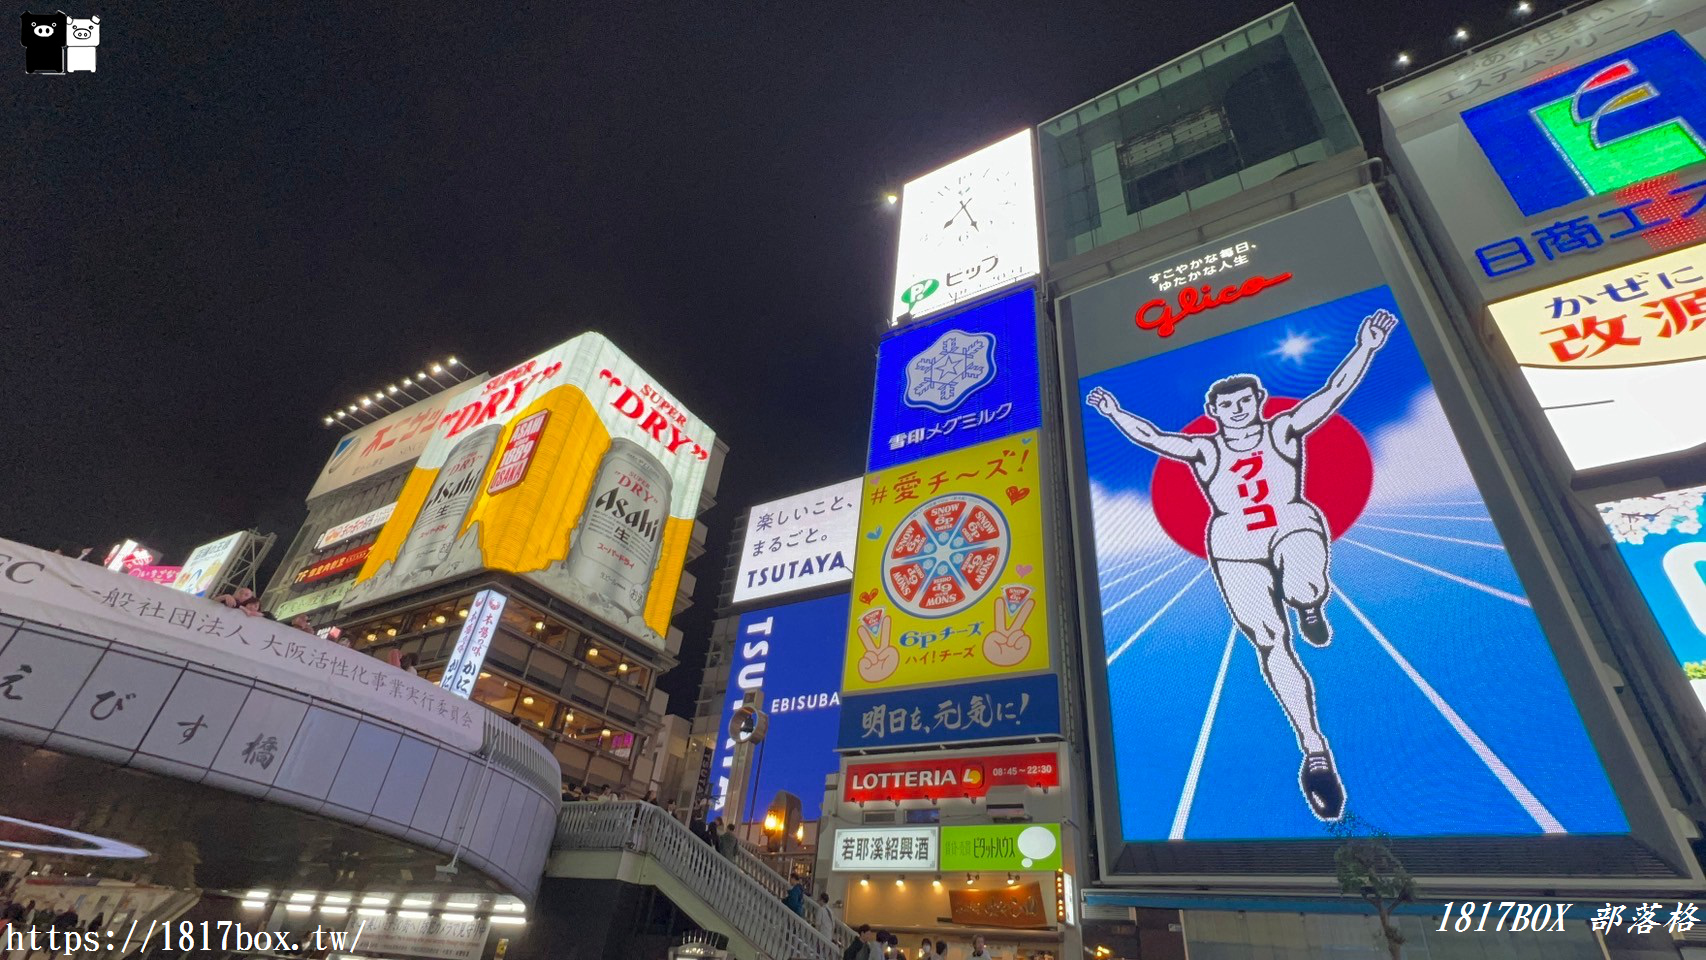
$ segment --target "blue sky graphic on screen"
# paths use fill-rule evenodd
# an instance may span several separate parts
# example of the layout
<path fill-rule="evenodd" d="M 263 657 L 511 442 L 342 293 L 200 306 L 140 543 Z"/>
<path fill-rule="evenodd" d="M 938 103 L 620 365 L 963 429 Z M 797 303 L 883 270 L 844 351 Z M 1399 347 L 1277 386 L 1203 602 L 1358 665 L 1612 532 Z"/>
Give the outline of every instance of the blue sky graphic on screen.
<path fill-rule="evenodd" d="M 720 742 L 711 762 L 712 819 L 719 819 L 726 799 L 734 745 L 726 730 L 745 690 L 761 686 L 770 720 L 766 740 L 755 749 L 756 787 L 749 779 L 743 820 L 759 820 L 778 791 L 789 791 L 800 798 L 803 819 L 814 820 L 820 816 L 825 776 L 839 768 L 835 751 L 840 708 L 841 647 L 849 614 L 850 596 L 839 595 L 754 611 L 741 615 L 719 731 Z"/>
<path fill-rule="evenodd" d="M 1322 838 L 1324 824 L 1351 812 L 1397 837 L 1629 832 L 1627 822 L 1460 451 L 1389 288 L 1379 287 L 1081 379 L 1081 391 L 1121 817 L 1126 841 Z M 1221 434 L 1204 412 L 1209 385 L 1241 373 L 1258 377 L 1267 398 L 1258 417 L 1252 381 L 1233 380 L 1216 391 Z M 1122 410 L 1176 436 L 1157 438 L 1115 411 Z M 1221 512 L 1215 521 L 1194 472 L 1201 470 Z M 1129 431 L 1170 450 L 1167 460 L 1137 445 Z M 1233 626 L 1232 607 L 1250 633 Z"/>
<path fill-rule="evenodd" d="M 1706 528 L 1706 487 L 1695 487 L 1598 505 L 1599 509 L 1628 568 L 1680 663 L 1706 665 Z"/>
<path fill-rule="evenodd" d="M 964 312 L 909 329 L 882 342 L 879 351 L 873 411 L 869 467 L 871 472 L 1037 427 L 1040 423 L 1034 292 L 1028 288 Z"/>

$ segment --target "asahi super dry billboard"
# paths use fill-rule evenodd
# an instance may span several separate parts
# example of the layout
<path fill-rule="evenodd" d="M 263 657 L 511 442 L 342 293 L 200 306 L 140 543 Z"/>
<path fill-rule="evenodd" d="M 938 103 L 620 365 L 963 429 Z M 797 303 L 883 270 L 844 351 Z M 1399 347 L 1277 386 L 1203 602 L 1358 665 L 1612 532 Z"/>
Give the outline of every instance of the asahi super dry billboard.
<path fill-rule="evenodd" d="M 461 393 L 449 402 L 344 604 L 347 609 L 484 569 L 520 574 L 651 645 L 662 648 L 715 439 L 713 432 L 603 336 L 588 332 Z"/>

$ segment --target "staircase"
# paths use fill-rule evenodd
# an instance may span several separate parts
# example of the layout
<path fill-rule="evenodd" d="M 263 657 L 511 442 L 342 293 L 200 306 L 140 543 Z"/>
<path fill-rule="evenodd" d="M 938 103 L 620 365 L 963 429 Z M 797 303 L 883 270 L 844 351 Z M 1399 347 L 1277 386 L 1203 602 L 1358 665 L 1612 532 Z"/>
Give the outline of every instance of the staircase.
<path fill-rule="evenodd" d="M 659 807 L 644 802 L 567 802 L 561 809 L 547 876 L 619 880 L 656 886 L 702 928 L 729 936 L 729 953 L 741 960 L 838 960 L 853 934 L 846 926 L 834 921 L 821 904 L 808 900 L 804 919 L 782 902 L 790 884 L 744 848 L 732 862 Z"/>

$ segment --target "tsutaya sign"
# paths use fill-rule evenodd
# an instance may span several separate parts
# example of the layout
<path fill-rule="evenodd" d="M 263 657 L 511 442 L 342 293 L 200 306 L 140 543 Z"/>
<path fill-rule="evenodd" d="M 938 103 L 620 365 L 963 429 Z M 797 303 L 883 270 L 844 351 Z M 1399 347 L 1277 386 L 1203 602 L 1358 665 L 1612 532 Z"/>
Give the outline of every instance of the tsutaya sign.
<path fill-rule="evenodd" d="M 483 569 L 518 574 L 643 642 L 663 648 L 715 440 L 713 432 L 603 336 L 588 332 L 461 393 L 449 401 L 343 606 L 349 610 Z"/>
<path fill-rule="evenodd" d="M 1031 130 L 1028 129 L 907 183 L 902 194 L 901 233 L 890 325 L 896 326 L 1038 274 L 1040 263 Z"/>
<path fill-rule="evenodd" d="M 1683 451 L 1706 444 L 1706 420 L 1679 410 L 1678 399 L 1697 395 L 1706 378 L 1706 246 L 1702 244 L 1492 304 L 1488 309 L 1574 468 L 1587 469 Z"/>
<path fill-rule="evenodd" d="M 857 537 L 861 480 L 854 478 L 834 485 L 755 506 L 750 512 L 732 599 L 739 603 L 852 580 L 851 560 Z"/>
<path fill-rule="evenodd" d="M 1059 764 L 1054 752 L 992 755 L 968 755 L 877 763 L 849 763 L 843 782 L 843 798 L 845 802 L 893 801 L 919 799 L 978 798 L 986 796 L 991 788 L 1000 786 L 1055 787 L 1060 785 Z"/>

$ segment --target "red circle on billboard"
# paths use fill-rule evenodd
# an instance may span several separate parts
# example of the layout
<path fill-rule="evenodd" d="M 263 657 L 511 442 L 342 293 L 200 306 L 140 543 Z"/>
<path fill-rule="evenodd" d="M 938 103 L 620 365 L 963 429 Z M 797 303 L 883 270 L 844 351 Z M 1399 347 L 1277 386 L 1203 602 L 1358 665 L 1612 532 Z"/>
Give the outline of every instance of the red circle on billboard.
<path fill-rule="evenodd" d="M 1333 540 L 1341 536 L 1357 521 L 1366 506 L 1372 488 L 1373 470 L 1372 455 L 1360 431 L 1340 414 L 1334 414 L 1304 438 L 1304 495 L 1323 513 Z M 1200 557 L 1206 557 L 1206 539 L 1211 510 L 1190 465 L 1163 457 L 1156 465 L 1151 482 L 1152 508 L 1165 533 L 1182 548 Z M 1216 433 L 1216 421 L 1202 414 L 1179 431 L 1188 434 L 1206 435 Z M 1298 404 L 1294 398 L 1270 397 L 1264 405 L 1264 416 L 1270 418 Z"/>

